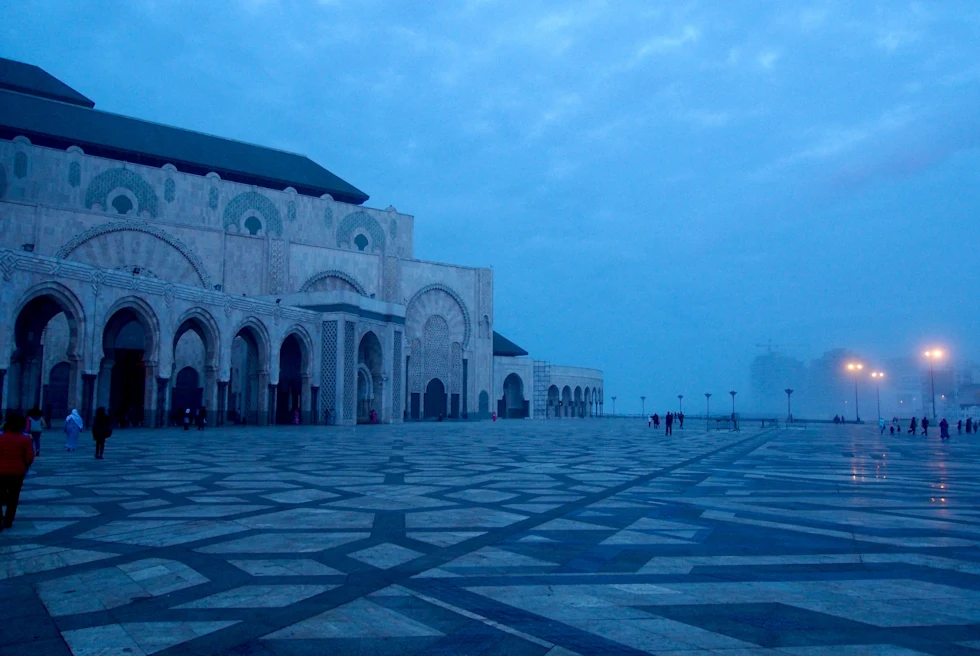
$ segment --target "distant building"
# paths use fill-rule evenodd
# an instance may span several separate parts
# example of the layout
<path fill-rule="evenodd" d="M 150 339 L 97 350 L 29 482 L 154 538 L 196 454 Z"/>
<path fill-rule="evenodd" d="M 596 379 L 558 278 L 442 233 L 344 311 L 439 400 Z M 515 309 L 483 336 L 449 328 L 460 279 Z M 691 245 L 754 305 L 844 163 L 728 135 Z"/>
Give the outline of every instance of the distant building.
<path fill-rule="evenodd" d="M 805 388 L 807 381 L 807 371 L 805 363 L 797 359 L 772 351 L 754 358 L 751 367 L 751 405 L 757 412 L 781 416 L 786 414 L 787 409 L 786 388 L 794 389 L 794 400 L 805 404 Z M 797 414 L 803 408 L 793 403 Z"/>

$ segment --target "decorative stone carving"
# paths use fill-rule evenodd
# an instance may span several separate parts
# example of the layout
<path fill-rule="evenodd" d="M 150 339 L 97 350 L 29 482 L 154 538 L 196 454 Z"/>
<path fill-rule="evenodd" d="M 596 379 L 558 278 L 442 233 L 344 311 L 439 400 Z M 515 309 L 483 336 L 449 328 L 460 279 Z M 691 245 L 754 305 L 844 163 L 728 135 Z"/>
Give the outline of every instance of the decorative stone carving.
<path fill-rule="evenodd" d="M 293 201 L 289 201 L 287 204 L 287 220 L 290 222 L 295 222 L 297 218 L 297 214 L 296 203 Z"/>
<path fill-rule="evenodd" d="M 166 202 L 170 203 L 175 200 L 175 183 L 173 179 L 169 178 L 165 181 L 164 188 L 164 197 Z"/>
<path fill-rule="evenodd" d="M 450 356 L 449 325 L 443 317 L 435 315 L 428 318 L 425 324 L 423 333 L 422 346 L 424 374 L 423 385 L 433 378 L 438 378 L 448 385 L 449 381 Z"/>
<path fill-rule="evenodd" d="M 462 350 L 460 342 L 453 342 L 451 346 L 450 357 L 450 368 L 449 383 L 450 393 L 461 394 L 462 380 Z"/>
<path fill-rule="evenodd" d="M 327 411 L 336 414 L 336 374 L 338 347 L 338 321 L 322 321 L 321 373 L 319 409 L 321 418 L 325 417 Z"/>
<path fill-rule="evenodd" d="M 443 316 L 450 325 L 452 338 L 461 342 L 464 349 L 468 348 L 471 332 L 471 322 L 469 313 L 465 304 L 459 294 L 449 287 L 440 283 L 434 283 L 419 289 L 406 303 L 406 333 L 413 338 L 421 334 L 423 325 L 429 316 L 436 314 Z"/>
<path fill-rule="evenodd" d="M 213 186 L 209 187 L 208 202 L 208 207 L 213 211 L 217 209 L 219 202 L 219 193 L 217 187 Z"/>
<path fill-rule="evenodd" d="M 411 345 L 411 351 L 409 367 L 409 392 L 414 393 L 420 393 L 422 390 L 422 343 L 420 339 L 413 339 Z"/>
<path fill-rule="evenodd" d="M 299 292 L 309 292 L 319 282 L 329 278 L 337 278 L 354 288 L 356 292 L 364 296 L 369 296 L 363 285 L 352 276 L 344 272 L 337 270 L 325 270 L 315 274 L 305 281 L 300 287 Z"/>
<path fill-rule="evenodd" d="M 225 229 L 232 225 L 241 230 L 241 218 L 248 210 L 255 210 L 263 217 L 266 233 L 275 232 L 277 236 L 282 236 L 283 229 L 279 212 L 274 203 L 264 196 L 254 191 L 249 191 L 238 195 L 226 205 L 223 215 L 223 225 Z"/>
<path fill-rule="evenodd" d="M 355 337 L 356 325 L 353 321 L 346 321 L 344 333 L 344 418 L 350 420 L 355 419 L 355 402 L 356 382 L 355 375 L 357 362 L 356 357 Z"/>
<path fill-rule="evenodd" d="M 81 177 L 81 167 L 79 162 L 71 162 L 69 165 L 68 178 L 68 182 L 71 187 L 75 188 L 80 185 Z"/>
<path fill-rule="evenodd" d="M 333 224 L 333 213 L 332 209 L 328 206 L 326 206 L 323 213 L 324 223 L 327 228 L 332 228 Z"/>
<path fill-rule="evenodd" d="M 284 240 L 275 239 L 271 241 L 270 250 L 270 293 L 274 294 L 278 294 L 283 292 L 285 288 L 285 261 L 286 245 Z"/>
<path fill-rule="evenodd" d="M 386 245 L 385 234 L 379 223 L 367 213 L 362 211 L 357 211 L 346 216 L 340 223 L 337 229 L 337 246 L 343 248 L 353 248 L 353 239 L 357 231 L 361 230 L 370 237 L 372 252 L 384 253 Z"/>
<path fill-rule="evenodd" d="M 160 229 L 141 222 L 129 222 L 125 223 L 109 223 L 97 226 L 77 235 L 72 239 L 55 254 L 58 259 L 66 259 L 81 246 L 93 239 L 106 235 L 118 232 L 129 231 L 138 232 L 150 235 L 164 242 L 179 252 L 191 265 L 199 278 L 202 286 L 207 289 L 211 289 L 210 278 L 203 264 L 187 246 L 171 235 Z"/>
<path fill-rule="evenodd" d="M 118 188 L 122 188 L 127 190 L 137 199 L 136 216 L 145 211 L 152 218 L 157 218 L 157 207 L 158 199 L 152 187 L 136 173 L 128 169 L 122 168 L 114 168 L 101 172 L 93 178 L 87 187 L 85 201 L 85 207 L 91 209 L 97 204 L 104 212 L 109 208 L 108 199 L 109 193 Z"/>
<path fill-rule="evenodd" d="M 384 266 L 384 282 L 383 299 L 387 302 L 395 302 L 397 297 L 398 269 L 398 259 L 393 256 L 386 256 Z"/>
<path fill-rule="evenodd" d="M 402 382 L 403 378 L 402 371 L 402 359 L 403 342 L 402 332 L 398 331 L 394 331 L 393 357 L 392 368 L 392 418 L 396 421 L 402 418 L 403 413 L 402 404 Z"/>

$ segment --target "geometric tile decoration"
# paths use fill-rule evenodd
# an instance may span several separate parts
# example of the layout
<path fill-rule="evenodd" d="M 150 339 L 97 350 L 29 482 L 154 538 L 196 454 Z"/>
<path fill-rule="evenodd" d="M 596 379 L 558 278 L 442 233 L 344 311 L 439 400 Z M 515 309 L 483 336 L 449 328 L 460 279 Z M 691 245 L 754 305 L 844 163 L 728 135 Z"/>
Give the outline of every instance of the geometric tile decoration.
<path fill-rule="evenodd" d="M 26 482 L 16 524 L 0 534 L 0 654 L 86 654 L 455 654 L 690 654 L 843 656 L 977 653 L 980 636 L 980 452 L 971 438 L 881 437 L 874 426 L 811 425 L 803 431 L 744 426 L 740 433 L 709 431 L 692 420 L 670 438 L 647 429 L 645 421 L 612 420 L 452 422 L 360 427 L 312 426 L 207 428 L 190 449 L 183 431 L 119 429 L 104 457 L 53 451 L 35 461 Z"/>

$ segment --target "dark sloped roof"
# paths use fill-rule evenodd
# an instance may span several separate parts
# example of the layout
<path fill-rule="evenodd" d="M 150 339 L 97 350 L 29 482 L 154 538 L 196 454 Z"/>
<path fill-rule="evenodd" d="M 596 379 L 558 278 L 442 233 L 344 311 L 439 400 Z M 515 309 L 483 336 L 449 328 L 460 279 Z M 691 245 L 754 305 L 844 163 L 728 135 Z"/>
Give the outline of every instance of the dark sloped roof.
<path fill-rule="evenodd" d="M 183 172 L 204 175 L 211 171 L 218 173 L 222 179 L 281 190 L 291 186 L 302 194 L 318 197 L 327 193 L 340 202 L 361 204 L 370 197 L 305 156 L 96 110 L 89 105 L 72 104 L 49 99 L 30 90 L 18 91 L 0 90 L 0 138 L 10 139 L 22 134 L 38 145 L 64 149 L 72 145 L 80 146 L 87 154 L 151 166 L 171 163 Z M 42 74 L 61 84 L 56 79 L 37 69 Z"/>
<path fill-rule="evenodd" d="M 493 334 L 493 356 L 515 357 L 528 355 L 529 353 L 505 337 L 494 331 Z"/>
<path fill-rule="evenodd" d="M 0 58 L 0 89 L 10 90 L 56 100 L 90 108 L 95 106 L 94 102 L 37 66 L 2 58 Z"/>

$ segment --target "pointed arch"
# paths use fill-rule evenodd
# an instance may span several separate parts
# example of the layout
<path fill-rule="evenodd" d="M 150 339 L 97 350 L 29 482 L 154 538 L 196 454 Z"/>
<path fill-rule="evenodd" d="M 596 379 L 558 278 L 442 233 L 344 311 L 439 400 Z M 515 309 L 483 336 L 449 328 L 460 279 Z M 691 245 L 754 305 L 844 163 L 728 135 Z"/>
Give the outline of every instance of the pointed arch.
<path fill-rule="evenodd" d="M 238 195 L 226 205 L 223 214 L 223 226 L 226 230 L 232 225 L 241 231 L 241 218 L 250 210 L 254 210 L 262 216 L 264 220 L 265 235 L 273 230 L 278 236 L 282 236 L 283 228 L 279 210 L 271 200 L 255 191 L 248 191 Z"/>
<path fill-rule="evenodd" d="M 306 280 L 300 287 L 299 292 L 308 292 L 318 282 L 331 278 L 337 278 L 348 284 L 356 290 L 356 292 L 363 296 L 368 296 L 366 289 L 358 280 L 351 275 L 335 269 L 331 269 L 318 272 Z"/>
<path fill-rule="evenodd" d="M 91 210 L 97 203 L 103 211 L 108 211 L 109 207 L 108 201 L 110 193 L 114 190 L 121 188 L 129 191 L 137 201 L 135 209 L 137 217 L 145 210 L 151 217 L 156 218 L 158 200 L 155 191 L 143 178 L 133 171 L 125 168 L 113 168 L 100 173 L 91 180 L 86 190 L 85 207 Z"/>

